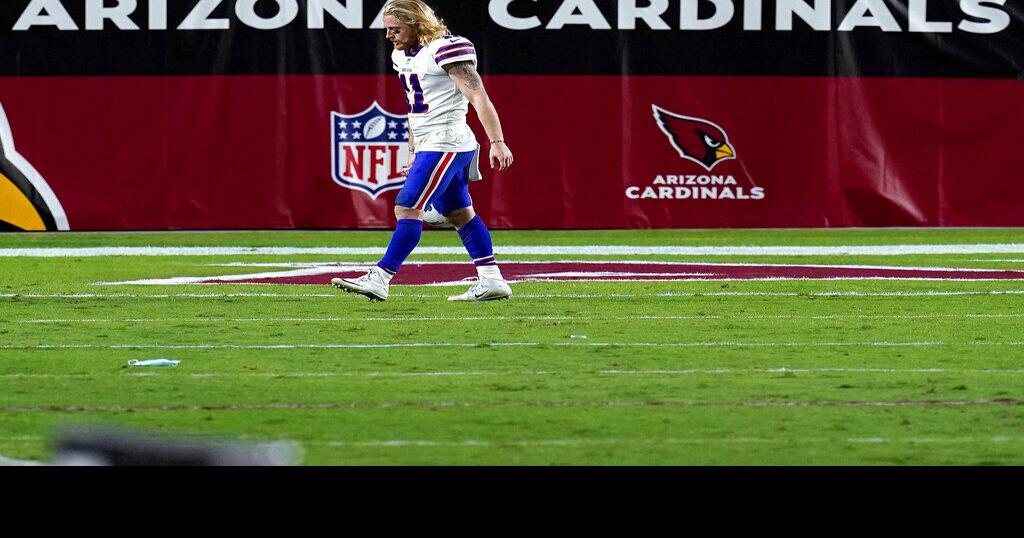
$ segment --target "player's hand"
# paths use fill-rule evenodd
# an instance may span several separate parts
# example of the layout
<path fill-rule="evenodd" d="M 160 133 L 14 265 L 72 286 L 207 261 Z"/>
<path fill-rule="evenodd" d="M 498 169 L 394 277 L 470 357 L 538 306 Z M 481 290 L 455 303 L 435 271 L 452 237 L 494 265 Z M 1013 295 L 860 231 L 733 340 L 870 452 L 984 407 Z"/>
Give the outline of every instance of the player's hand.
<path fill-rule="evenodd" d="M 499 142 L 491 145 L 490 150 L 490 161 L 491 169 L 498 168 L 499 171 L 503 171 L 509 168 L 512 164 L 514 159 L 512 153 L 508 147 L 504 142 Z"/>
<path fill-rule="evenodd" d="M 399 176 L 408 176 L 413 166 L 415 159 L 415 154 L 412 154 L 408 163 L 406 166 L 399 170 Z"/>

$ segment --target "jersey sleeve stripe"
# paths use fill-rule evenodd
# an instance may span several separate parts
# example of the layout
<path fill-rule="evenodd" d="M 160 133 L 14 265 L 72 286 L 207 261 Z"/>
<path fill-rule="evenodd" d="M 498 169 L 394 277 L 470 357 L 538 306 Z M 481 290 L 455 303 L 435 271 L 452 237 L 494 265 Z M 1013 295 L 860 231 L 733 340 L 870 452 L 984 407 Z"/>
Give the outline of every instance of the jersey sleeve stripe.
<path fill-rule="evenodd" d="M 469 42 L 464 42 L 445 46 L 439 48 L 435 55 L 447 52 L 448 51 L 460 48 L 466 48 L 464 47 L 472 48 L 475 46 Z"/>
<path fill-rule="evenodd" d="M 464 57 L 468 59 L 476 57 L 476 53 L 475 49 L 468 49 L 470 50 L 457 51 L 448 53 L 435 57 L 435 61 L 439 63 L 443 61 L 446 61 L 451 59 Z"/>
<path fill-rule="evenodd" d="M 457 53 L 462 52 L 468 52 L 475 53 L 475 48 L 471 46 L 466 46 L 440 52 L 436 53 L 434 58 L 440 58 L 448 55 Z"/>

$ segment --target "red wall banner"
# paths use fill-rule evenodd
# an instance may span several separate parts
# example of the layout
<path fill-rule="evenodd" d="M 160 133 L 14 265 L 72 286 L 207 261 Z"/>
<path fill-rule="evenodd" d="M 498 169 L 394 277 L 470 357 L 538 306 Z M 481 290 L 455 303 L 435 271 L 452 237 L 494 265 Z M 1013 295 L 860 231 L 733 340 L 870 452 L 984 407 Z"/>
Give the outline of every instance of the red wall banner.
<path fill-rule="evenodd" d="M 488 49 L 479 45 L 484 82 L 500 114 L 516 164 L 505 173 L 484 170 L 485 180 L 472 185 L 473 202 L 492 228 L 772 227 L 917 226 L 1024 226 L 1024 93 L 1018 48 L 1007 76 L 933 72 L 924 76 L 852 76 L 847 73 L 768 74 L 649 72 L 501 72 L 488 68 Z M 397 156 L 386 142 L 359 144 L 338 141 L 334 115 L 357 116 L 378 104 L 388 124 L 378 135 L 401 131 L 394 116 L 405 116 L 408 107 L 399 81 L 383 67 L 376 73 L 347 72 L 213 73 L 21 73 L 12 59 L 0 81 L 0 100 L 9 128 L 0 173 L 39 207 L 47 205 L 47 196 L 29 196 L 26 186 L 43 180 L 60 203 L 53 213 L 66 215 L 66 225 L 51 224 L 43 228 L 89 230 L 390 228 L 394 223 L 392 208 L 397 190 L 373 194 L 338 180 L 344 174 L 375 189 L 392 180 Z M 0 199 L 0 220 L 9 229 L 33 229 L 19 208 L 11 197 Z M 1009 31 L 1019 41 L 1019 18 L 1012 11 Z M 473 118 L 478 139 L 487 139 Z M 23 174 L 26 161 L 37 173 Z M 628 62 L 628 49 L 615 61 Z"/>

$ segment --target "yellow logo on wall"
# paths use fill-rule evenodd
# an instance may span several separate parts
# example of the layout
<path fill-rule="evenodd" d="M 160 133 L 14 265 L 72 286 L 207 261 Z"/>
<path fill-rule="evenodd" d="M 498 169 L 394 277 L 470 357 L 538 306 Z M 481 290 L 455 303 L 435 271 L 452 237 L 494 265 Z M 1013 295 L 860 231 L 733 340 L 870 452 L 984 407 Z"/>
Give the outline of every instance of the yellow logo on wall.
<path fill-rule="evenodd" d="M 69 230 L 67 218 L 59 201 L 44 179 L 34 167 L 15 150 L 12 131 L 3 108 L 0 104 L 0 231 L 46 231 Z"/>

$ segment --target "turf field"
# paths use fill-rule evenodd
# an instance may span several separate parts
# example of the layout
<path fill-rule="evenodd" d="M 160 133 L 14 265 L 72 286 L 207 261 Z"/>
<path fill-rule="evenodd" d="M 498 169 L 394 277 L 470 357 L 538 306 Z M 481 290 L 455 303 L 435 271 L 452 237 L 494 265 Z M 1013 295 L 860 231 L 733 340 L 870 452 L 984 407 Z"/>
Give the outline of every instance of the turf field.
<path fill-rule="evenodd" d="M 444 262 L 466 261 L 455 233 L 430 231 L 382 304 L 328 287 L 330 264 L 352 268 L 376 261 L 389 236 L 388 232 L 308 232 L 0 234 L 0 460 L 48 460 L 52 432 L 66 424 L 120 425 L 147 431 L 255 441 L 290 440 L 301 446 L 306 465 L 1024 465 L 1024 286 L 1024 261 L 1024 230 L 987 229 L 915 230 L 863 230 L 495 232 L 498 262 L 578 262 L 633 262 L 577 271 L 563 266 L 514 284 L 512 300 L 477 304 L 451 304 L 444 299 L 469 285 L 399 285 Z M 785 266 L 874 268 L 973 269 L 956 277 L 758 278 L 707 277 L 717 269 Z M 168 358 L 183 361 L 175 368 L 125 368 L 129 359 Z M 265 276 L 285 271 L 320 284 L 273 283 Z M 109 247 L 167 247 L 173 250 L 113 250 Z M 210 277 L 222 283 L 196 285 L 194 277 Z"/>

